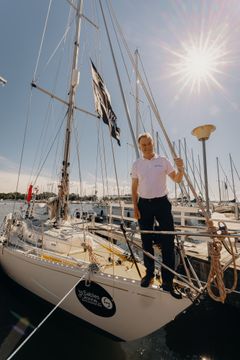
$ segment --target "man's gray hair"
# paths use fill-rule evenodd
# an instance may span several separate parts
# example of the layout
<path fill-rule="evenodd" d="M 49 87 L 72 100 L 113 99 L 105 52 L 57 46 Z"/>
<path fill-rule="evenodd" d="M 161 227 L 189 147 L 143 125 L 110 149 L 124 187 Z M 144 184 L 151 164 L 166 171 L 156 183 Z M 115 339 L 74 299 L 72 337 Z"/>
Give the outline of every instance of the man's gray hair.
<path fill-rule="evenodd" d="M 138 136 L 138 144 L 139 144 L 141 139 L 145 137 L 151 139 L 153 143 L 153 139 L 150 133 L 146 132 L 141 134 Z"/>

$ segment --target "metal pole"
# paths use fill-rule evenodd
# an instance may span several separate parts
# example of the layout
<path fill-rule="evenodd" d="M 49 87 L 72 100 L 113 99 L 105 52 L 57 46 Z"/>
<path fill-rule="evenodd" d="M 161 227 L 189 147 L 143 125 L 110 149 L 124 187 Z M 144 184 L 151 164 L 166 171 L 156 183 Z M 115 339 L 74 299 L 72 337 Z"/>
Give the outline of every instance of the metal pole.
<path fill-rule="evenodd" d="M 203 183 L 201 173 L 202 173 L 201 168 L 201 164 L 199 154 L 198 155 L 198 160 L 199 174 L 201 186 L 201 194 L 203 194 Z"/>
<path fill-rule="evenodd" d="M 206 143 L 205 145 L 206 140 L 204 139 L 202 140 L 203 156 L 203 160 L 204 172 L 205 190 L 205 196 L 206 206 L 206 210 L 209 216 L 210 216 L 209 202 L 208 185 L 207 168 L 206 151 Z"/>

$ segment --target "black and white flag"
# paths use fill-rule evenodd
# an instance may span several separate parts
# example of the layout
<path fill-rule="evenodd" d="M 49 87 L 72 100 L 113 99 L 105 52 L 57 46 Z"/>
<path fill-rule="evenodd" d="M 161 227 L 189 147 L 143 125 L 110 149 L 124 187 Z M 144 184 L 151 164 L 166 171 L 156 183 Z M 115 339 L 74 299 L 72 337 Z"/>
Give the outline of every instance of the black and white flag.
<path fill-rule="evenodd" d="M 92 61 L 91 62 L 91 67 L 93 82 L 93 89 L 95 105 L 96 112 L 97 112 L 99 116 L 110 128 L 112 137 L 116 139 L 118 143 L 119 146 L 120 144 L 120 128 L 117 127 L 117 123 L 116 122 L 117 118 L 111 106 L 110 97 L 110 96 L 106 87 L 101 77 Z"/>

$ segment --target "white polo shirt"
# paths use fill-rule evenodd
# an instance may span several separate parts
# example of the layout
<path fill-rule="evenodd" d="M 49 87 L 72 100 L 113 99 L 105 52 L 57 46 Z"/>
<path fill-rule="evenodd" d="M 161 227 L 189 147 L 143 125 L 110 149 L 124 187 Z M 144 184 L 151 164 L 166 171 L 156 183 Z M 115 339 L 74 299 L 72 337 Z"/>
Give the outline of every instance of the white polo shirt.
<path fill-rule="evenodd" d="M 160 155 L 156 155 L 150 160 L 143 158 L 138 159 L 133 163 L 132 170 L 132 178 L 138 178 L 138 193 L 140 197 L 150 199 L 167 195 L 168 192 L 166 182 L 166 176 L 175 171 L 172 165 L 169 160 L 164 157 L 158 156 Z"/>

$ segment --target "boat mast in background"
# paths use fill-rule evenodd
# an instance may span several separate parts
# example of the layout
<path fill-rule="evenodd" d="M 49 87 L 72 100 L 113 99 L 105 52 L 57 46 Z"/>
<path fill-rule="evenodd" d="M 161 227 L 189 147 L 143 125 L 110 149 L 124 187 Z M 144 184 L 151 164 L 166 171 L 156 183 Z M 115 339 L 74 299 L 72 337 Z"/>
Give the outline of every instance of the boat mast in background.
<path fill-rule="evenodd" d="M 234 201 L 237 202 L 237 197 L 236 195 L 235 184 L 233 171 L 233 167 L 231 154 L 229 154 L 230 160 L 231 175 L 232 179 L 232 183 L 233 191 Z"/>

